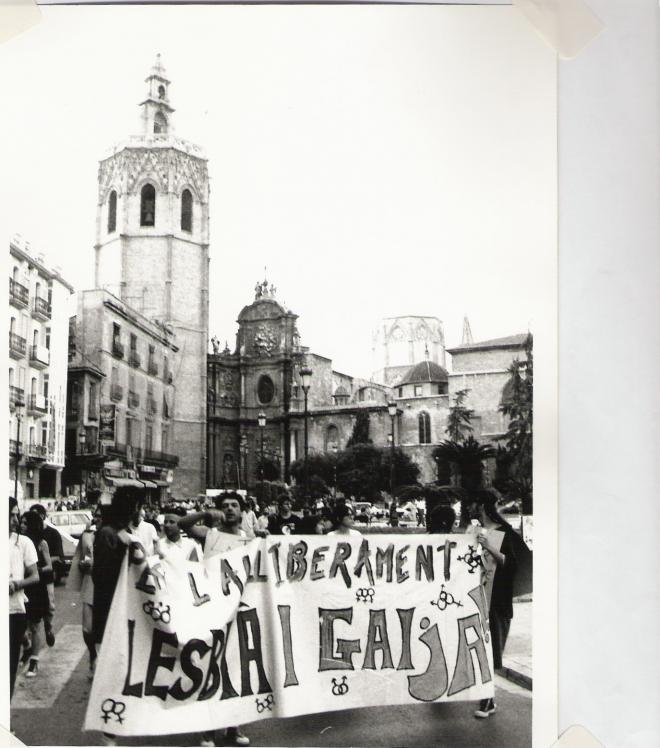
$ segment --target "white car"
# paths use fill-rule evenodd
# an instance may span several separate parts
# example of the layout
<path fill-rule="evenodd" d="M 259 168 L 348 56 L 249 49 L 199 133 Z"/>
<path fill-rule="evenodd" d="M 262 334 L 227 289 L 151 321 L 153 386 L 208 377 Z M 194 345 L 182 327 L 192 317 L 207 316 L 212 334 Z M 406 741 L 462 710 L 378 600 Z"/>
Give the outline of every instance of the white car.
<path fill-rule="evenodd" d="M 78 540 L 93 516 L 89 510 L 72 510 L 70 511 L 54 511 L 48 514 L 48 520 L 61 534 L 65 533 L 75 539 Z"/>

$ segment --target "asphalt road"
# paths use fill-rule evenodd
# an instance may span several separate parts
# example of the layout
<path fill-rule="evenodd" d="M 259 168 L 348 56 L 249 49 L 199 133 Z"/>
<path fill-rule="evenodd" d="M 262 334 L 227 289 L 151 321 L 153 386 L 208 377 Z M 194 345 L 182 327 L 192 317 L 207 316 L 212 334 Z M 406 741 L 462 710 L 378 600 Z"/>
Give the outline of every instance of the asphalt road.
<path fill-rule="evenodd" d="M 531 693 L 497 676 L 496 684 L 497 713 L 486 721 L 473 718 L 474 704 L 463 703 L 393 706 L 337 711 L 285 719 L 263 720 L 243 727 L 255 746 L 314 746 L 323 747 L 356 746 L 390 748 L 435 748 L 442 745 L 451 748 L 474 748 L 481 745 L 491 748 L 521 748 L 531 746 Z M 87 656 L 80 630 L 80 611 L 75 594 L 67 588 L 57 587 L 56 646 L 43 653 L 38 678 L 27 680 L 19 673 L 11 713 L 12 726 L 17 737 L 27 745 L 100 745 L 100 733 L 83 733 L 82 727 L 89 688 Z M 192 746 L 200 744 L 195 732 L 171 736 L 120 739 L 119 745 L 162 746 Z M 216 737 L 217 745 L 223 745 L 221 730 Z"/>

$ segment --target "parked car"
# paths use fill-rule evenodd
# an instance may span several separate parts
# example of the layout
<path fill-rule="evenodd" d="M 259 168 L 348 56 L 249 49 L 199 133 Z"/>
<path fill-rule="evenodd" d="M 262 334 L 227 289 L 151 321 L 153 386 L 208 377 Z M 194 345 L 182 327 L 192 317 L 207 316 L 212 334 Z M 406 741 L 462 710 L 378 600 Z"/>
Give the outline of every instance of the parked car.
<path fill-rule="evenodd" d="M 91 520 L 92 516 L 91 512 L 87 510 L 74 510 L 72 511 L 54 511 L 49 514 L 48 519 L 52 525 L 56 527 L 61 532 L 63 531 L 72 537 L 78 540 L 88 524 Z"/>
<path fill-rule="evenodd" d="M 63 568 L 54 568 L 55 580 L 57 584 L 62 578 L 68 574 L 72 559 L 75 553 L 80 536 L 92 518 L 91 512 L 86 510 L 75 510 L 71 511 L 55 511 L 50 513 L 47 520 L 57 529 L 61 536 L 64 556 L 63 564 Z"/>
<path fill-rule="evenodd" d="M 372 506 L 371 502 L 352 502 L 355 520 L 361 522 L 369 524 L 371 520 Z"/>

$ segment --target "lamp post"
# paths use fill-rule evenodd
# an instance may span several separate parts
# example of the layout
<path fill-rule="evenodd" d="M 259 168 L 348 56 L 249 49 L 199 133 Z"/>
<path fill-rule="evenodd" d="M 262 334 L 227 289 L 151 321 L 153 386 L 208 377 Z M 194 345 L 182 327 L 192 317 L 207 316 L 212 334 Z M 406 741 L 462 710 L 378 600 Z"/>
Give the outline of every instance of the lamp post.
<path fill-rule="evenodd" d="M 263 505 L 264 499 L 264 431 L 266 423 L 266 416 L 264 412 L 260 411 L 257 418 L 261 436 L 260 445 L 260 494 L 261 492 L 260 500 Z"/>
<path fill-rule="evenodd" d="M 247 491 L 248 486 L 247 483 L 247 464 L 248 452 L 247 435 L 243 434 L 241 437 L 240 447 L 240 451 L 242 460 L 243 480 L 244 486 Z"/>
<path fill-rule="evenodd" d="M 17 404 L 16 417 L 17 425 L 16 436 L 15 455 L 14 453 L 15 463 L 14 492 L 14 498 L 18 501 L 17 489 L 19 472 L 20 450 L 20 430 L 21 416 L 18 412 L 18 406 Z"/>
<path fill-rule="evenodd" d="M 81 460 L 81 500 L 84 498 L 86 502 L 87 491 L 86 480 L 86 472 L 84 468 L 86 437 L 86 432 L 82 427 L 79 433 L 79 440 Z M 82 494 L 84 488 L 84 496 Z"/>
<path fill-rule="evenodd" d="M 396 402 L 390 401 L 388 404 L 388 410 L 391 420 L 391 447 L 390 458 L 391 456 L 390 465 L 390 493 L 394 499 L 394 483 L 395 473 L 394 468 L 395 446 L 395 420 L 397 413 L 397 407 Z"/>
<path fill-rule="evenodd" d="M 334 457 L 333 466 L 333 498 L 336 504 L 337 484 L 337 461 L 338 445 L 334 442 L 331 447 L 332 452 Z"/>
<path fill-rule="evenodd" d="M 300 369 L 301 386 L 304 394 L 304 498 L 306 504 L 309 498 L 308 493 L 308 395 L 311 383 L 312 371 L 309 367 L 304 367 Z"/>

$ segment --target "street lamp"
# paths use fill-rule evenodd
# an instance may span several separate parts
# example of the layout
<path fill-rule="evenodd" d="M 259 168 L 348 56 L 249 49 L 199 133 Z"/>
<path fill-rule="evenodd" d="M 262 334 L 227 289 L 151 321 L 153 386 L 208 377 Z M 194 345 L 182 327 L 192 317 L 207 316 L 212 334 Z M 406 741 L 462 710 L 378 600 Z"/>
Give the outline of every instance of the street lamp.
<path fill-rule="evenodd" d="M 304 396 L 304 499 L 306 504 L 308 501 L 308 395 L 311 384 L 312 370 L 307 367 L 302 367 L 299 373 Z"/>
<path fill-rule="evenodd" d="M 86 440 L 86 433 L 83 427 L 79 433 L 79 440 L 81 460 L 81 498 L 86 500 L 87 493 L 86 478 L 86 472 L 84 468 L 84 459 Z M 84 490 L 84 498 L 82 495 L 83 488 Z"/>
<path fill-rule="evenodd" d="M 333 466 L 333 498 L 336 504 L 337 482 L 337 461 L 338 445 L 334 442 L 331 447 L 332 452 L 334 457 Z"/>
<path fill-rule="evenodd" d="M 17 426 L 16 435 L 15 456 L 14 454 L 15 462 L 14 493 L 14 498 L 18 501 L 17 489 L 19 472 L 20 450 L 20 430 L 21 416 L 18 412 L 18 403 L 16 406 L 16 416 Z"/>
<path fill-rule="evenodd" d="M 260 411 L 257 416 L 258 424 L 260 431 L 261 437 L 260 452 L 261 450 L 260 461 L 260 483 L 261 487 L 260 492 L 261 493 L 260 500 L 263 504 L 264 500 L 264 431 L 266 423 L 266 416 L 264 412 Z"/>
<path fill-rule="evenodd" d="M 243 479 L 245 489 L 247 490 L 248 487 L 247 482 L 247 468 L 248 450 L 247 435 L 243 434 L 241 437 L 240 446 L 240 451 L 242 459 Z"/>
<path fill-rule="evenodd" d="M 394 499 L 394 467 L 395 445 L 395 420 L 397 413 L 397 404 L 393 401 L 388 401 L 388 410 L 391 420 L 391 450 L 390 479 L 390 493 Z"/>

